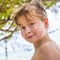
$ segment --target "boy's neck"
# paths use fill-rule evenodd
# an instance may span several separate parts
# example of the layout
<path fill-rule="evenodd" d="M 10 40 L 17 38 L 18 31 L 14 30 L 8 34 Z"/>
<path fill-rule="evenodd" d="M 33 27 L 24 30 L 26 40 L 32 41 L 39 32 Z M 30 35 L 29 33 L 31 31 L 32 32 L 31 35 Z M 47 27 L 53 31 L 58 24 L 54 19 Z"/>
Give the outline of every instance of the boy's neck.
<path fill-rule="evenodd" d="M 36 50 L 43 44 L 47 42 L 52 42 L 52 40 L 50 39 L 48 34 L 46 34 L 41 40 L 34 44 L 35 50 Z"/>

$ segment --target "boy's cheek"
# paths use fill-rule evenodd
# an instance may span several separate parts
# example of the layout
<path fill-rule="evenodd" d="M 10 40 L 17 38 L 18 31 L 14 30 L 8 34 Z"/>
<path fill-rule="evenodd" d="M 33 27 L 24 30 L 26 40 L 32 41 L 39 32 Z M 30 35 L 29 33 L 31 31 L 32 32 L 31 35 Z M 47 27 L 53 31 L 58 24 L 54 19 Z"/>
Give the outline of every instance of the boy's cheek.
<path fill-rule="evenodd" d="M 25 35 L 22 31 L 21 34 L 24 39 L 25 37 Z"/>

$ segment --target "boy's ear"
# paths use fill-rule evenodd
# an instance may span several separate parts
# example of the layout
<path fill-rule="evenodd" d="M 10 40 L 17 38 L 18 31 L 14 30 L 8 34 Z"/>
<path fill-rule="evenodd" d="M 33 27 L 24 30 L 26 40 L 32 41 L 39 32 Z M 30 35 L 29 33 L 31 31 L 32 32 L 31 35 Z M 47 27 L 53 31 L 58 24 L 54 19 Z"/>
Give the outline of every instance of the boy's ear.
<path fill-rule="evenodd" d="M 49 24 L 48 23 L 48 18 L 45 18 L 44 23 L 45 23 L 45 27 L 48 28 Z"/>

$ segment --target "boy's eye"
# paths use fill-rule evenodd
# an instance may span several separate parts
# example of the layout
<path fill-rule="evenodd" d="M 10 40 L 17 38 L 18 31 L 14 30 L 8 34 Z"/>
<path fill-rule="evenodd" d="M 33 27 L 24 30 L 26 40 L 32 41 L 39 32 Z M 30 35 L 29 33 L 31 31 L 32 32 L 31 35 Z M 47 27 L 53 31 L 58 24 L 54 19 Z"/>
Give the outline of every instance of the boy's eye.
<path fill-rule="evenodd" d="M 30 26 L 33 26 L 34 24 L 35 23 L 30 23 Z"/>
<path fill-rule="evenodd" d="M 25 29 L 25 27 L 22 27 L 22 29 Z"/>
<path fill-rule="evenodd" d="M 20 27 L 20 29 L 25 29 L 25 27 Z"/>

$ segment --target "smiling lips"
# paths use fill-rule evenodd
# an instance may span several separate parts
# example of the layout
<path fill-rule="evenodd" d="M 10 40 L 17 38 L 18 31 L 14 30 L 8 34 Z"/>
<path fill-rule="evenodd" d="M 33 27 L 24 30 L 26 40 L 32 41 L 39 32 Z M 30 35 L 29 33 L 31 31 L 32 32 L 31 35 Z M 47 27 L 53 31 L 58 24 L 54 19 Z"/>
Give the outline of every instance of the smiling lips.
<path fill-rule="evenodd" d="M 35 34 L 28 36 L 28 39 L 32 38 L 34 35 Z"/>

